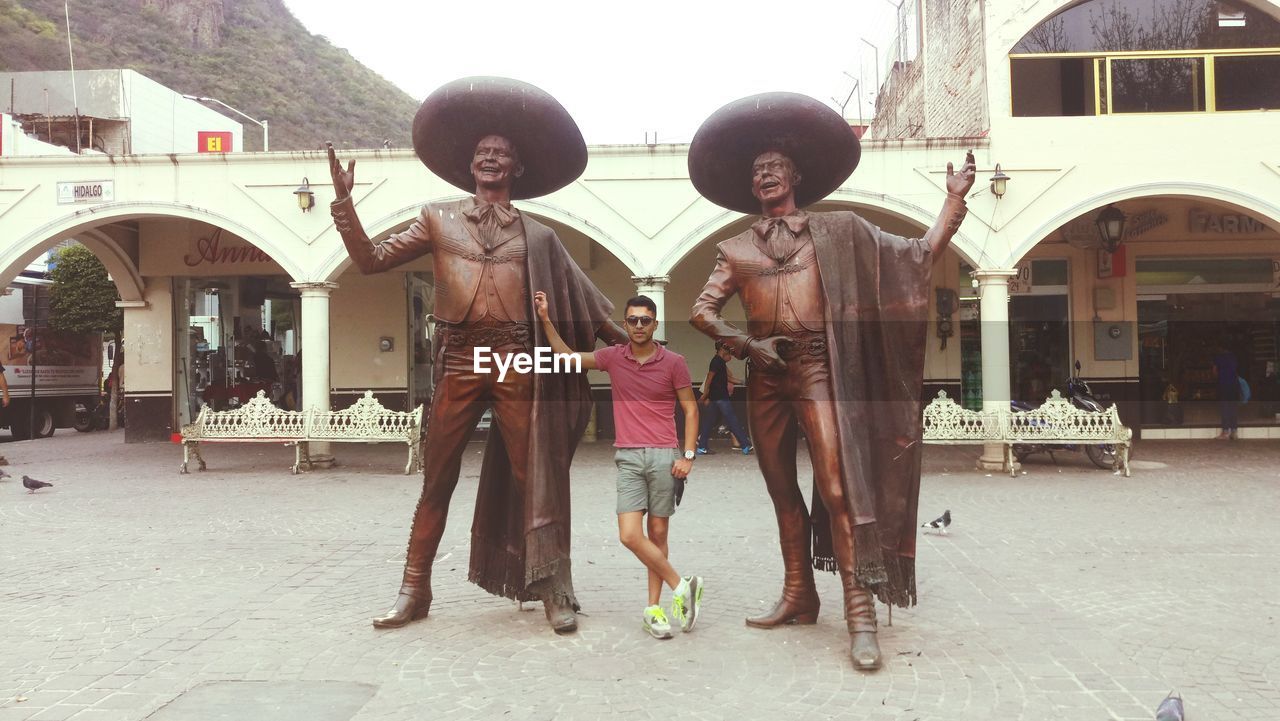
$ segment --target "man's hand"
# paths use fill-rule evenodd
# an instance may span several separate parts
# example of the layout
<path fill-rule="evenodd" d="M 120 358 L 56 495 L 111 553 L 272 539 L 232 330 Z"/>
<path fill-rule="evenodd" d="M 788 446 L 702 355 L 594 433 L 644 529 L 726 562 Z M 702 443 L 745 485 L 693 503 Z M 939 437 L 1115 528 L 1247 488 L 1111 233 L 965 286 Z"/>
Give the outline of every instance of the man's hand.
<path fill-rule="evenodd" d="M 964 198 L 975 183 L 976 166 L 972 151 L 968 151 L 964 163 L 958 174 L 954 172 L 952 163 L 948 162 L 947 169 L 946 187 L 948 193 Z"/>
<path fill-rule="evenodd" d="M 778 372 L 786 369 L 786 362 L 782 359 L 777 350 L 778 343 L 790 341 L 784 336 L 774 336 L 767 338 L 750 340 L 747 345 L 748 357 L 755 367 L 765 372 Z"/>
<path fill-rule="evenodd" d="M 699 405 L 708 406 L 710 401 L 709 393 L 704 392 L 699 399 Z"/>
<path fill-rule="evenodd" d="M 534 306 L 537 316 L 541 321 L 545 321 L 549 320 L 549 308 L 547 299 L 544 291 L 535 291 L 533 299 Z"/>
<path fill-rule="evenodd" d="M 3 406 L 7 408 L 10 404 L 10 395 L 6 392 L 3 396 Z"/>
<path fill-rule="evenodd" d="M 686 480 L 693 466 L 693 461 L 679 458 L 673 462 L 671 472 L 672 476 L 678 479 Z"/>
<path fill-rule="evenodd" d="M 332 143 L 326 142 L 329 167 L 335 191 L 339 200 L 349 197 L 354 186 L 354 171 L 355 159 L 350 161 L 345 171 L 343 170 L 340 162 L 337 158 Z"/>

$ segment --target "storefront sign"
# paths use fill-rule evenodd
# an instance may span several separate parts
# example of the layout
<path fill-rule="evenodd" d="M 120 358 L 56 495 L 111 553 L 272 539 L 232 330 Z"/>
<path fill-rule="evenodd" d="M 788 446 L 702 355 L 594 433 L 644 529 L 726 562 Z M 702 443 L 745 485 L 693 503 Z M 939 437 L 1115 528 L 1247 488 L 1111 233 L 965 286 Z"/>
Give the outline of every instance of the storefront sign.
<path fill-rule="evenodd" d="M 57 203 L 62 204 L 94 203 L 114 201 L 114 181 L 108 180 L 101 181 L 77 182 L 60 182 L 56 183 Z"/>
<path fill-rule="evenodd" d="M 1008 288 L 1010 294 L 1027 294 L 1031 292 L 1032 288 L 1032 264 L 1030 260 L 1024 260 L 1015 267 L 1016 274 L 1008 280 Z"/>
<path fill-rule="evenodd" d="M 1105 279 L 1115 277 L 1125 277 L 1127 268 L 1126 249 L 1125 245 L 1119 245 L 1114 253 L 1109 252 L 1104 249 L 1098 249 L 1098 270 L 1097 275 L 1098 279 Z"/>
<path fill-rule="evenodd" d="M 1219 213 L 1212 213 L 1197 209 L 1189 209 L 1188 214 L 1188 230 L 1194 234 L 1231 234 L 1235 235 L 1267 233 L 1269 228 L 1263 223 L 1249 216 L 1241 214 Z"/>
<path fill-rule="evenodd" d="M 1169 219 L 1166 214 L 1156 209 L 1150 209 L 1132 215 L 1128 218 L 1124 233 L 1124 239 L 1132 239 L 1167 223 Z"/>
<path fill-rule="evenodd" d="M 193 252 L 184 255 L 184 263 L 189 267 L 193 268 L 205 265 L 219 266 L 261 263 L 272 263 L 272 258 L 252 245 L 236 245 L 224 244 L 221 229 L 217 229 L 209 236 L 195 239 Z"/>

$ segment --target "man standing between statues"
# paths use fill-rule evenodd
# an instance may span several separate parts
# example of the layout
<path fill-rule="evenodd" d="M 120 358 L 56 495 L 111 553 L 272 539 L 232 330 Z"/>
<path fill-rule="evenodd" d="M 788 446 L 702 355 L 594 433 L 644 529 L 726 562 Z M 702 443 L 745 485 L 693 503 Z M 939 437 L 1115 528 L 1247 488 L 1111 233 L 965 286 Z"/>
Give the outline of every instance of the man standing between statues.
<path fill-rule="evenodd" d="M 483 459 L 471 539 L 469 579 L 490 593 L 521 601 L 541 600 L 549 623 L 558 634 L 576 630 L 578 604 L 571 579 L 569 466 L 590 414 L 590 390 L 584 374 L 484 373 L 475 367 L 473 349 L 486 347 L 494 354 L 526 353 L 546 343 L 541 326 L 533 322 L 531 286 L 551 290 L 552 323 L 568 345 L 578 351 L 591 350 L 597 336 L 609 343 L 626 342 L 626 334 L 609 321 L 612 305 L 576 265 L 552 230 L 513 207 L 510 201 L 546 195 L 574 181 L 586 167 L 586 147 L 576 123 L 554 98 L 532 85 L 505 78 L 479 77 L 459 79 L 440 88 L 424 101 L 413 124 L 414 147 L 420 159 L 438 176 L 475 196 L 425 206 L 412 226 L 374 245 L 361 227 L 352 202 L 355 160 L 344 170 L 329 146 L 330 168 L 338 198 L 332 205 L 333 218 L 353 261 L 364 274 L 383 271 L 432 253 L 436 298 L 435 388 L 424 445 L 424 485 L 413 519 L 400 592 L 391 610 L 372 621 L 375 628 L 397 627 L 427 616 L 432 599 L 431 568 L 444 531 L 449 501 L 458 481 L 462 455 L 472 431 L 490 405 L 495 415 Z"/>
<path fill-rule="evenodd" d="M 689 146 L 690 179 L 703 196 L 723 207 L 758 217 L 748 230 L 719 244 L 715 267 L 692 311 L 691 323 L 748 361 L 748 411 L 758 462 L 777 516 L 784 569 L 783 595 L 772 610 L 745 623 L 760 628 L 815 623 L 820 606 L 812 568 L 840 572 L 852 662 L 861 671 L 881 666 L 873 596 L 904 607 L 915 603 L 915 520 L 920 478 L 920 407 L 931 266 L 942 254 L 966 214 L 964 197 L 975 181 L 971 153 L 958 174 L 947 163 L 946 198 L 937 221 L 921 240 L 910 240 L 886 233 L 852 212 L 807 212 L 800 209 L 833 193 L 855 169 L 861 144 L 846 121 L 819 101 L 791 93 L 768 93 L 738 100 L 718 110 L 703 123 Z M 813 510 L 807 510 L 796 478 L 797 431 L 805 433 L 814 472 Z M 746 332 L 721 319 L 723 305 L 737 293 L 747 314 Z"/>

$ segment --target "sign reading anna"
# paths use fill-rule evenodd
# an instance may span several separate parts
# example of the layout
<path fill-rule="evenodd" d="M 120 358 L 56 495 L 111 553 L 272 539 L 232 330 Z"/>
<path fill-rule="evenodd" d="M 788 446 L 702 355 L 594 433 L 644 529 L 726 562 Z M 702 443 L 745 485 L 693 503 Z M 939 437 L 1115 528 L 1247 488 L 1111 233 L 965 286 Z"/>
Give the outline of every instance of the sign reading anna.
<path fill-rule="evenodd" d="M 97 203 L 114 201 L 114 181 L 108 180 L 100 181 L 74 182 L 60 182 L 56 183 L 57 203 L 63 204 Z"/>
<path fill-rule="evenodd" d="M 185 255 L 183 260 L 188 267 L 241 265 L 259 263 L 273 263 L 271 257 L 254 246 L 224 242 L 222 230 L 217 228 L 211 235 L 194 239 L 192 252 Z"/>

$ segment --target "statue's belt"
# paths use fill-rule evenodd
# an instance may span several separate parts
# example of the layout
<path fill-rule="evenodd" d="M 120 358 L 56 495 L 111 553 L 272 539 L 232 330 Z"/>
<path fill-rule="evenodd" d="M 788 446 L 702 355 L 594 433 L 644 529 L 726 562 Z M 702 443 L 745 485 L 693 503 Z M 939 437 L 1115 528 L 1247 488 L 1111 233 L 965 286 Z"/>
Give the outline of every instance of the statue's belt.
<path fill-rule="evenodd" d="M 512 345 L 529 346 L 534 334 L 531 324 L 519 322 L 475 324 L 463 323 L 457 324 L 437 322 L 435 333 L 440 342 L 448 346 L 493 347 Z"/>
<path fill-rule="evenodd" d="M 805 332 L 783 333 L 783 340 L 777 344 L 776 348 L 779 355 L 784 361 L 825 361 L 828 356 L 828 348 L 825 334 L 820 332 Z"/>

